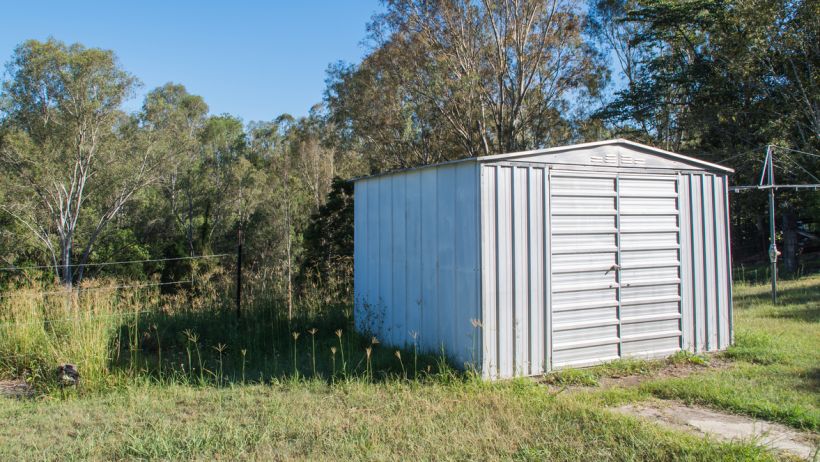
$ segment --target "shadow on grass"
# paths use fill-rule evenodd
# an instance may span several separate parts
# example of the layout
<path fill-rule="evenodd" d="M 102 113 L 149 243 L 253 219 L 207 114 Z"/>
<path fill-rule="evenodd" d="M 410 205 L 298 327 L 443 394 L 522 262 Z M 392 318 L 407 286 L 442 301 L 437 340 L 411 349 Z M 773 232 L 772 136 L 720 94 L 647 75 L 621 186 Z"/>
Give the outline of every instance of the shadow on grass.
<path fill-rule="evenodd" d="M 303 317 L 288 320 L 278 315 L 274 307 L 258 307 L 245 313 L 239 320 L 233 311 L 213 310 L 172 314 L 157 313 L 123 323 L 113 347 L 116 354 L 111 369 L 135 376 L 146 376 L 156 380 L 201 384 L 266 383 L 274 380 L 315 379 L 331 382 L 337 380 L 355 378 L 376 382 L 406 378 L 411 380 L 434 375 L 456 378 L 461 374 L 449 364 L 444 356 L 414 351 L 412 338 L 408 337 L 406 346 L 400 349 L 383 345 L 376 339 L 358 334 L 346 313 L 350 309 L 341 305 L 330 311 L 330 315 L 315 318 Z"/>
<path fill-rule="evenodd" d="M 815 282 L 813 281 L 804 285 L 794 285 L 787 287 L 779 287 L 777 292 L 778 298 L 778 306 L 783 305 L 806 305 L 806 309 L 791 310 L 787 309 L 783 313 L 788 313 L 792 311 L 806 311 L 809 316 L 809 321 L 816 321 L 818 316 L 820 316 L 820 303 L 817 302 L 820 297 L 820 279 Z M 742 299 L 747 301 L 766 304 L 771 302 L 771 293 L 767 290 L 763 290 L 755 293 L 738 295 L 738 299 Z"/>
<path fill-rule="evenodd" d="M 816 368 L 813 368 L 808 371 L 805 378 L 806 379 L 805 383 L 801 382 L 799 389 L 811 393 L 815 394 L 820 393 L 820 367 Z"/>

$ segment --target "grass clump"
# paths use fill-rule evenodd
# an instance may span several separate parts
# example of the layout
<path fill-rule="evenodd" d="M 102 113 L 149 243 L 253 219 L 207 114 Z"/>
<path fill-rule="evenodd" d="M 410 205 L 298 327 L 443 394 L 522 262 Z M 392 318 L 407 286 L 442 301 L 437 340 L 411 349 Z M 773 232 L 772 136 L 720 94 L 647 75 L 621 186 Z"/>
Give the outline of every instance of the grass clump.
<path fill-rule="evenodd" d="M 723 356 L 730 359 L 765 365 L 769 365 L 783 362 L 787 360 L 786 356 L 779 350 L 770 333 L 751 330 L 739 330 L 735 337 L 735 343 L 724 352 Z"/>

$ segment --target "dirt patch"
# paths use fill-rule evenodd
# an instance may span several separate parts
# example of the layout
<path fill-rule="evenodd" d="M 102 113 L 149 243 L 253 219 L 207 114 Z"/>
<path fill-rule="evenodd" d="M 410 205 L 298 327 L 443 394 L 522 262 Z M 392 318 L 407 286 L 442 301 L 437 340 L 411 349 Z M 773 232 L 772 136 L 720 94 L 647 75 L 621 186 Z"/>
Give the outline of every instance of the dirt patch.
<path fill-rule="evenodd" d="M 708 364 L 704 365 L 689 363 L 669 363 L 657 370 L 649 373 L 643 374 L 603 376 L 599 380 L 599 387 L 606 389 L 616 387 L 626 387 L 637 386 L 647 381 L 674 378 L 681 378 L 700 373 L 726 369 L 733 367 L 733 362 L 718 358 L 711 358 Z"/>
<path fill-rule="evenodd" d="M 0 380 L 0 397 L 21 398 L 30 397 L 34 395 L 34 390 L 30 384 L 22 380 Z"/>
<path fill-rule="evenodd" d="M 619 387 L 625 388 L 638 386 L 647 381 L 671 378 L 681 378 L 695 374 L 731 368 L 735 364 L 716 355 L 709 358 L 708 364 L 700 364 L 689 362 L 656 362 L 648 363 L 646 368 L 634 373 L 624 373 L 609 371 L 598 371 L 594 368 L 588 369 L 589 374 L 584 374 L 584 379 L 592 378 L 593 384 L 573 383 L 571 377 L 568 383 L 563 382 L 561 378 L 556 379 L 548 376 L 538 380 L 554 391 L 576 391 L 598 389 L 607 389 Z M 557 371 L 559 378 L 563 371 Z"/>
<path fill-rule="evenodd" d="M 734 440 L 754 441 L 765 447 L 790 453 L 808 460 L 817 455 L 819 442 L 816 434 L 798 431 L 782 425 L 699 407 L 688 406 L 675 402 L 666 402 L 662 403 L 651 403 L 631 404 L 612 409 L 616 412 L 640 417 L 665 426 L 705 436 L 712 436 L 719 440 L 729 441 Z"/>

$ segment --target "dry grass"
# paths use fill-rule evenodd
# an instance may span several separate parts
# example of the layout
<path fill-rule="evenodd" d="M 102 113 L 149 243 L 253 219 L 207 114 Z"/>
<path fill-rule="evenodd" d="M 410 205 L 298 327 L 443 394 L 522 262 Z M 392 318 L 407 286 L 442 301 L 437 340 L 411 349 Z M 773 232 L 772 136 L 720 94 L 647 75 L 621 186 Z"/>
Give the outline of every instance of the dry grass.
<path fill-rule="evenodd" d="M 0 459 L 96 460 L 125 459 L 174 460 L 206 459 L 275 460 L 301 459 L 306 460 L 464 460 L 473 459 L 574 460 L 770 460 L 768 453 L 747 444 L 720 444 L 670 432 L 630 418 L 615 416 L 600 408 L 567 397 L 551 395 L 530 380 L 488 385 L 470 381 L 447 384 L 381 383 L 348 382 L 334 387 L 317 381 L 217 389 L 179 386 L 136 388 L 90 399 L 40 402 L 12 402 L 0 409 L 0 420 L 15 423 L 0 427 Z"/>

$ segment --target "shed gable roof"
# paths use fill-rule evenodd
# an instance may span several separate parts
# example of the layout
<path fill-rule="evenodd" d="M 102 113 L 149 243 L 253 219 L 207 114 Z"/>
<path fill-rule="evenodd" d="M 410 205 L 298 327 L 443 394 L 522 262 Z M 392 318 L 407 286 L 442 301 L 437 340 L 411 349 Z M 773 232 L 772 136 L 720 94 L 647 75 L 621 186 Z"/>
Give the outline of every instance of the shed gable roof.
<path fill-rule="evenodd" d="M 635 167 L 716 171 L 724 173 L 734 173 L 733 169 L 727 167 L 624 139 L 608 140 L 527 151 L 466 158 L 392 171 L 351 179 L 353 182 L 381 176 L 397 174 L 409 171 L 437 167 L 466 162 L 497 162 L 501 161 L 580 165 L 611 167 Z"/>
<path fill-rule="evenodd" d="M 478 157 L 477 160 L 481 162 L 508 161 L 519 161 L 539 163 L 584 165 L 595 166 L 683 169 L 715 170 L 727 173 L 734 172 L 730 168 L 708 162 L 639 143 L 623 139 L 609 140 L 543 149 L 529 151 Z"/>

